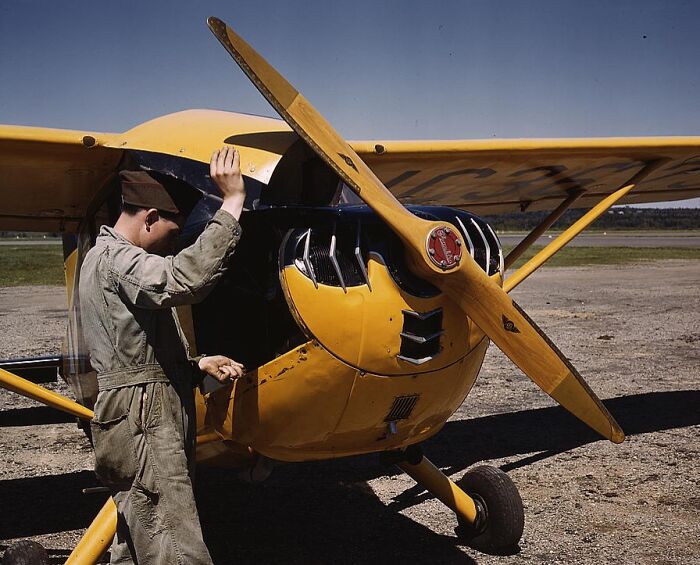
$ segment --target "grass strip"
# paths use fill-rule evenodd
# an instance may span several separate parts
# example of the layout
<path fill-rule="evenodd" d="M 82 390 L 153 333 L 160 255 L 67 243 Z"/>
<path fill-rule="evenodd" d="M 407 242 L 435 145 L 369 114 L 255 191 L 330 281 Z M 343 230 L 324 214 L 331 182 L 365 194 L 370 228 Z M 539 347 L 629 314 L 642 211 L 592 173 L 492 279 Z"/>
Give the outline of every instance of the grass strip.
<path fill-rule="evenodd" d="M 60 245 L 0 245 L 0 287 L 42 285 L 64 285 L 64 279 L 62 249 Z M 593 265 L 614 265 L 674 259 L 687 260 L 700 260 L 700 248 L 644 248 L 622 247 L 569 247 L 563 249 L 546 263 L 544 267 L 563 267 Z M 542 247 L 536 246 L 529 249 L 516 263 L 510 272 L 521 265 L 539 251 Z M 507 254 L 510 248 L 506 246 L 503 251 Z"/>
<path fill-rule="evenodd" d="M 674 259 L 687 260 L 695 260 L 700 259 L 700 248 L 686 248 L 680 247 L 676 248 L 622 247 L 573 247 L 566 247 L 553 256 L 544 266 L 549 267 L 564 267 L 594 265 L 613 265 L 646 262 Z M 518 259 L 510 270 L 517 269 L 544 247 L 534 246 L 529 249 Z M 513 246 L 505 246 L 504 251 L 506 256 Z"/>
<path fill-rule="evenodd" d="M 17 286 L 48 285 L 65 285 L 62 245 L 50 244 L 44 245 L 38 244 L 36 245 L 0 245 L 0 287 Z"/>

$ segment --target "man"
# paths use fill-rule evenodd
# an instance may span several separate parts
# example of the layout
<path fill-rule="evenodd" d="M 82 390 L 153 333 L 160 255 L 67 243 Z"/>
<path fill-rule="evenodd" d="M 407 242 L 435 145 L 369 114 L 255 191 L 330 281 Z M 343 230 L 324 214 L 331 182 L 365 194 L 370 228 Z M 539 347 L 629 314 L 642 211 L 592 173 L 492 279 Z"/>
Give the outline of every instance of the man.
<path fill-rule="evenodd" d="M 87 253 L 80 273 L 79 294 L 86 341 L 98 379 L 99 392 L 91 425 L 98 477 L 110 488 L 118 508 L 118 528 L 112 547 L 111 563 L 166 564 L 208 564 L 212 561 L 203 540 L 192 490 L 196 426 L 193 385 L 204 372 L 223 382 L 242 376 L 244 367 L 223 355 L 190 360 L 186 342 L 173 307 L 202 301 L 222 276 L 242 232 L 238 222 L 246 194 L 237 150 L 227 146 L 213 153 L 209 173 L 223 195 L 223 203 L 195 243 L 172 257 L 177 234 L 202 193 L 169 175 L 128 170 L 121 173 L 123 210 L 113 229 L 103 225 L 94 248 Z"/>

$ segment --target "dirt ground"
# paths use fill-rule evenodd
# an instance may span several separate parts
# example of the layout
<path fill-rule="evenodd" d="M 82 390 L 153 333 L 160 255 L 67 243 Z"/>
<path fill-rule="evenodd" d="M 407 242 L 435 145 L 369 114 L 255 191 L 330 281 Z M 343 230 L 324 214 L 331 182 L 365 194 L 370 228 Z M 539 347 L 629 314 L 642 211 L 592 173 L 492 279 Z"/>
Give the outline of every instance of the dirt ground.
<path fill-rule="evenodd" d="M 516 299 L 566 353 L 616 417 L 629 437 L 619 447 L 596 437 L 531 384 L 504 356 L 492 346 L 474 390 L 441 432 L 424 446 L 425 454 L 456 480 L 472 465 L 485 463 L 505 469 L 518 486 L 525 504 L 526 526 L 518 554 L 507 556 L 486 556 L 461 545 L 454 533 L 456 521 L 452 513 L 396 469 L 381 466 L 376 456 L 278 467 L 268 481 L 255 487 L 236 482 L 226 470 L 202 470 L 198 476 L 198 495 L 207 542 L 217 563 L 471 563 L 508 565 L 530 563 L 661 563 L 700 564 L 700 292 L 700 262 L 667 261 L 653 264 L 597 268 L 561 268 L 541 270 L 513 293 Z M 13 539 L 32 538 L 46 545 L 57 564 L 64 560 L 104 500 L 104 495 L 83 495 L 80 489 L 95 485 L 89 443 L 69 418 L 0 390 L 0 554 Z M 63 289 L 48 287 L 0 289 L 0 359 L 58 352 L 65 322 Z"/>

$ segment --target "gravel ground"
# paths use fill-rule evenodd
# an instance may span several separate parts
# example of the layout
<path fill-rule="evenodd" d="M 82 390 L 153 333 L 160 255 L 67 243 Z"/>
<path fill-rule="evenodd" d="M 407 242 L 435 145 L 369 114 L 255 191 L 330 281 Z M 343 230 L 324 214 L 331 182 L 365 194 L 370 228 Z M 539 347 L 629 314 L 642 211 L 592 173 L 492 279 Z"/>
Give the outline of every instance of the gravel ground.
<path fill-rule="evenodd" d="M 696 231 L 678 231 L 668 230 L 655 232 L 646 230 L 630 231 L 629 232 L 612 230 L 605 232 L 585 232 L 579 235 L 566 245 L 569 247 L 636 247 L 667 248 L 671 247 L 678 248 L 700 248 L 700 234 Z M 498 233 L 501 244 L 505 246 L 515 246 L 526 236 L 528 232 L 516 233 L 506 233 Z M 555 232 L 539 237 L 535 244 L 543 246 L 548 244 L 559 233 Z"/>
<path fill-rule="evenodd" d="M 622 267 L 543 269 L 514 292 L 515 298 L 567 354 L 620 422 L 629 437 L 620 447 L 599 439 L 557 406 L 516 370 L 495 348 L 491 348 L 474 391 L 441 432 L 424 446 L 425 454 L 456 480 L 473 464 L 486 463 L 506 469 L 519 488 L 525 504 L 526 526 L 518 554 L 507 556 L 486 556 L 461 545 L 454 533 L 456 521 L 452 513 L 396 469 L 381 467 L 376 456 L 279 467 L 268 481 L 256 487 L 237 483 L 226 470 L 200 470 L 197 488 L 205 534 L 216 563 L 474 563 L 487 564 L 558 563 L 665 563 L 700 564 L 700 352 L 700 262 L 671 261 Z M 46 545 L 56 563 L 63 561 L 105 499 L 102 495 L 81 495 L 81 489 L 95 484 L 89 442 L 69 419 L 5 391 L 0 391 L 0 541 L 0 552 L 14 539 L 30 537 Z M 0 358 L 46 354 L 59 351 L 65 320 L 64 289 L 50 287 L 0 289 Z"/>

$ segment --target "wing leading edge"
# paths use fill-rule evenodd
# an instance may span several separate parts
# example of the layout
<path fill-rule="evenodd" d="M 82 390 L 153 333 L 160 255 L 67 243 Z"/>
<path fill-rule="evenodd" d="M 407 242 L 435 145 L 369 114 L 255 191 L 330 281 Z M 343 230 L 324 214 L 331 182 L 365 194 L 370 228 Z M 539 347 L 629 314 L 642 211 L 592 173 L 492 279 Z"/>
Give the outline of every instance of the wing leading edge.
<path fill-rule="evenodd" d="M 573 191 L 584 190 L 575 207 L 590 208 L 653 161 L 668 158 L 668 162 L 645 180 L 620 202 L 626 204 L 679 200 L 700 196 L 700 137 L 653 137 L 532 140 L 440 141 L 353 141 L 350 145 L 403 204 L 430 204 L 454 206 L 484 214 L 553 209 Z M 35 231 L 74 231 L 97 192 L 115 173 L 125 149 L 144 149 L 206 162 L 212 147 L 227 141 L 237 144 L 250 158 L 250 174 L 265 183 L 289 142 L 289 128 L 280 120 L 204 110 L 183 112 L 159 118 L 122 134 L 62 130 L 19 126 L 0 126 L 0 230 Z"/>
<path fill-rule="evenodd" d="M 94 197 L 97 187 L 101 187 L 112 176 L 123 151 L 103 147 L 97 140 L 104 134 L 88 132 L 17 126 L 0 126 L 0 230 L 25 231 L 74 231 L 85 214 L 87 207 Z"/>
<path fill-rule="evenodd" d="M 621 203 L 626 204 L 679 200 L 700 196 L 700 137 L 651 137 L 647 138 L 618 138 L 444 141 L 357 141 L 350 144 L 395 196 L 405 204 L 433 204 L 459 207 L 483 214 L 494 214 L 524 210 L 552 210 L 574 190 L 584 190 L 583 194 L 576 203 L 576 207 L 589 208 L 624 184 L 650 162 L 668 159 L 666 164 L 639 184 Z"/>

